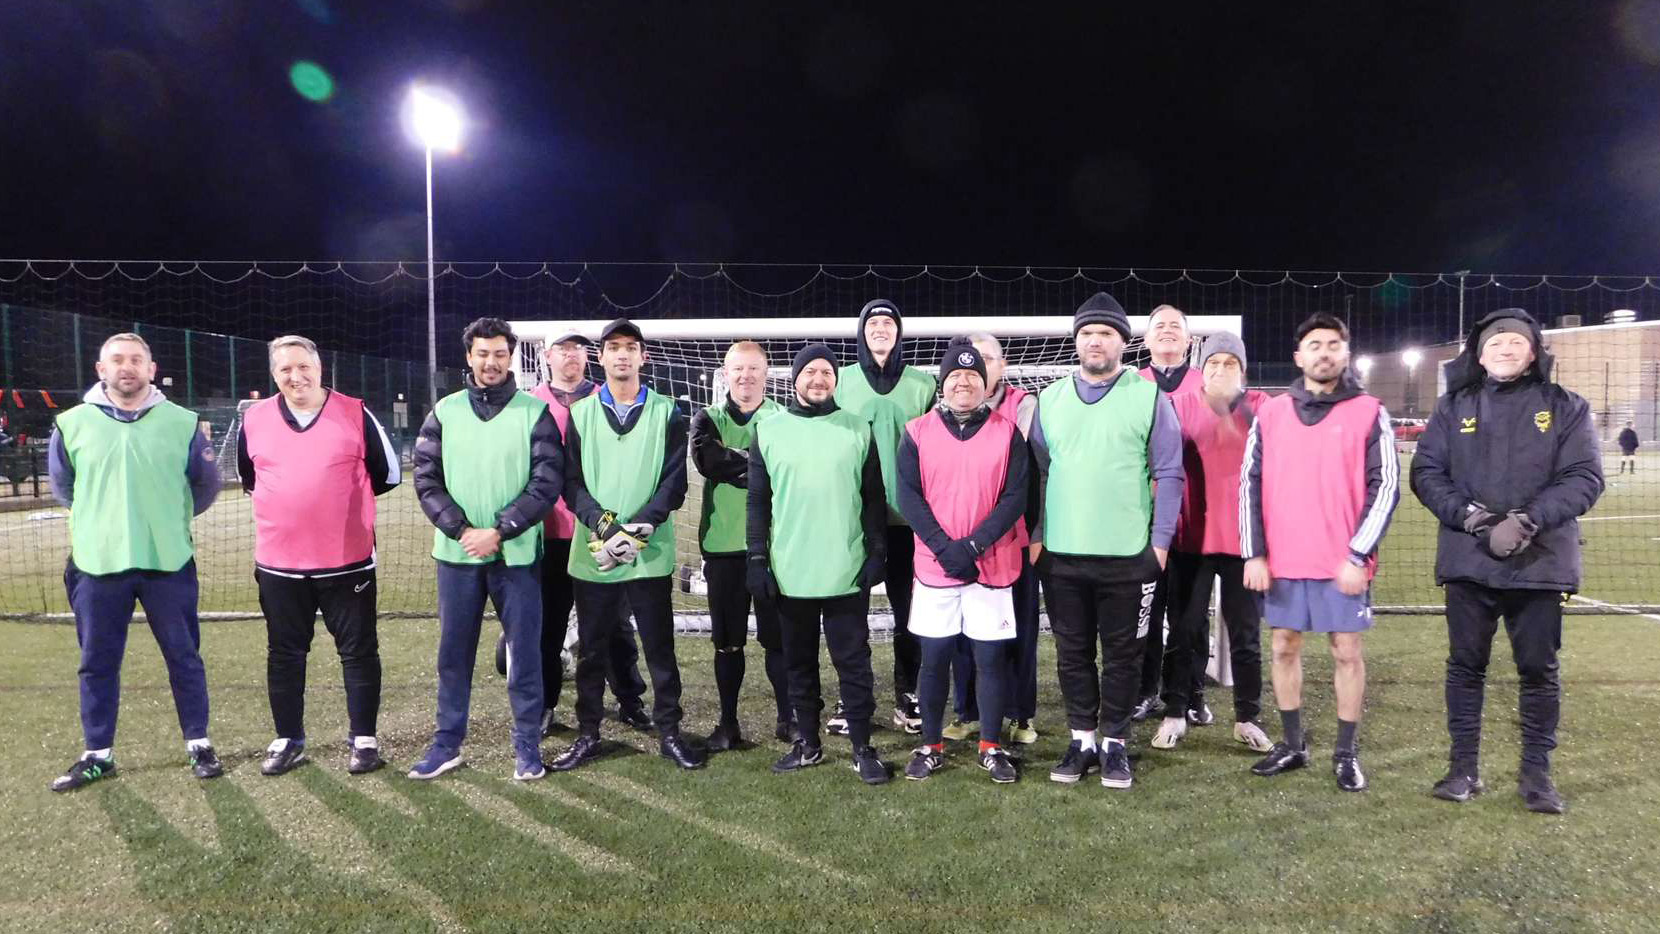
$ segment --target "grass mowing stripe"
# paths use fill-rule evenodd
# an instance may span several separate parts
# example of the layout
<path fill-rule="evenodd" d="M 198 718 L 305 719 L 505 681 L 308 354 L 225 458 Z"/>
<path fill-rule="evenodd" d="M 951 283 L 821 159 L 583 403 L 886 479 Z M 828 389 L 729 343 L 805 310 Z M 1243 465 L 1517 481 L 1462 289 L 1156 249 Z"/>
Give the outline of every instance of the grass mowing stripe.
<path fill-rule="evenodd" d="M 242 787 L 259 806 L 284 842 L 332 871 L 363 878 L 369 884 L 402 895 L 425 912 L 439 931 L 458 932 L 466 930 L 431 891 L 399 875 L 360 833 L 329 810 L 308 784 L 298 781 L 299 775 L 267 777 L 247 767 L 229 773 L 227 777 Z M 318 772 L 317 764 L 300 765 L 307 773 Z M 317 780 L 336 781 L 319 774 Z"/>
<path fill-rule="evenodd" d="M 534 819 L 519 808 L 473 782 L 459 780 L 445 785 L 437 790 L 455 793 L 461 802 L 487 819 L 493 820 L 554 850 L 574 863 L 582 871 L 598 871 L 627 874 L 650 880 L 655 878 L 652 874 L 635 866 L 625 859 Z"/>
<path fill-rule="evenodd" d="M 625 795 L 649 807 L 684 821 L 729 841 L 772 857 L 797 864 L 820 874 L 849 884 L 868 885 L 869 881 L 859 876 L 845 873 L 816 859 L 798 853 L 786 845 L 749 828 L 716 820 L 677 805 L 660 794 L 621 776 L 596 772 L 577 776 L 593 784 Z"/>

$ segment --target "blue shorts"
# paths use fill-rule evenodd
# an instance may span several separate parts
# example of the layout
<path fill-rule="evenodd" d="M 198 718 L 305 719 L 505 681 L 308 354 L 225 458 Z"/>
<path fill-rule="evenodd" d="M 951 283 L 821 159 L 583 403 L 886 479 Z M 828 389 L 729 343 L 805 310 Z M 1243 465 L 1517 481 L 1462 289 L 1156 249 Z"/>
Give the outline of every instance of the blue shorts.
<path fill-rule="evenodd" d="M 1330 579 L 1274 579 L 1264 601 L 1263 622 L 1270 627 L 1304 632 L 1333 633 L 1363 632 L 1371 628 L 1373 619 L 1369 590 L 1353 597 L 1342 594 Z"/>

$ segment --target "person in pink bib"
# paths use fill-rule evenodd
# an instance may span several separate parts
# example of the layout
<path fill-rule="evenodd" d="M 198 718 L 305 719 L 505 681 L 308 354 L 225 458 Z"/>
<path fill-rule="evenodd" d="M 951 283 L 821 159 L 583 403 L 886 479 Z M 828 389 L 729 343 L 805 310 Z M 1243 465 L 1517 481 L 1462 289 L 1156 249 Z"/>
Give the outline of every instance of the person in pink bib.
<path fill-rule="evenodd" d="M 1023 552 L 1029 541 L 1023 519 L 1027 496 L 1027 446 L 1017 425 L 986 405 L 986 364 L 972 343 L 948 344 L 939 367 L 943 398 L 934 410 L 907 423 L 898 448 L 896 469 L 900 510 L 916 537 L 911 626 L 923 649 L 918 685 L 923 739 L 906 768 L 906 778 L 923 781 L 945 765 L 943 727 L 950 666 L 960 640 L 967 638 L 977 670 L 977 691 L 981 723 L 978 762 L 997 784 L 1017 781 L 1017 769 L 1001 745 L 1002 718 L 1009 672 L 1007 646 L 1016 635 L 1013 587 L 1024 569 Z"/>
<path fill-rule="evenodd" d="M 1203 678 L 1180 688 L 1180 694 L 1191 702 L 1190 708 L 1173 711 L 1166 709 L 1161 698 L 1161 684 L 1165 694 L 1170 694 L 1168 652 L 1164 633 L 1170 596 L 1171 570 L 1167 568 L 1157 581 L 1152 607 L 1152 625 L 1144 646 L 1138 701 L 1132 719 L 1139 721 L 1155 716 L 1163 709 L 1167 717 L 1185 717 L 1193 725 L 1209 725 L 1214 719 L 1202 696 Z M 1201 372 L 1190 365 L 1193 344 L 1185 313 L 1174 305 L 1160 304 L 1150 314 L 1144 340 L 1151 362 L 1140 369 L 1140 375 L 1154 382 L 1173 404 L 1183 396 L 1199 394 L 1202 390 Z M 1175 624 L 1174 613 L 1169 613 L 1170 623 Z"/>
<path fill-rule="evenodd" d="M 1239 557 L 1238 483 L 1245 441 L 1257 410 L 1270 399 L 1264 392 L 1246 388 L 1246 349 L 1240 336 L 1223 332 L 1207 338 L 1198 358 L 1204 386 L 1199 393 L 1179 393 L 1171 397 L 1182 432 L 1185 483 L 1182 509 L 1170 555 L 1170 637 L 1164 659 L 1162 702 L 1165 715 L 1151 743 L 1156 748 L 1171 749 L 1185 736 L 1192 722 L 1186 714 L 1202 704 L 1193 686 L 1202 683 L 1209 654 L 1208 612 L 1213 588 L 1220 581 L 1222 615 L 1233 679 L 1235 718 L 1233 738 L 1259 752 L 1267 752 L 1273 745 L 1257 721 L 1261 710 L 1260 600 L 1243 586 L 1243 559 Z"/>
<path fill-rule="evenodd" d="M 1261 406 L 1246 441 L 1240 480 L 1240 544 L 1246 588 L 1266 594 L 1264 618 L 1272 629 L 1272 679 L 1285 735 L 1251 770 L 1259 776 L 1272 776 L 1308 765 L 1310 744 L 1301 724 L 1303 635 L 1310 632 L 1327 634 L 1334 665 L 1334 690 L 1339 721 L 1332 766 L 1340 790 L 1361 791 L 1368 784 L 1357 755 L 1356 735 L 1363 708 L 1365 676 L 1361 639 L 1373 623 L 1369 587 L 1376 570 L 1378 548 L 1399 499 L 1399 468 L 1388 414 L 1378 399 L 1363 391 L 1350 372 L 1348 327 L 1333 315 L 1317 312 L 1297 327 L 1294 360 L 1304 374 L 1286 392 Z"/>
<path fill-rule="evenodd" d="M 375 498 L 401 483 L 401 461 L 382 427 L 362 401 L 324 387 L 322 363 L 314 342 L 299 335 L 276 337 L 269 345 L 271 376 L 281 394 L 251 406 L 242 420 L 238 441 L 238 472 L 243 489 L 251 495 L 255 525 L 255 576 L 268 633 L 268 692 L 277 738 L 270 744 L 260 770 L 267 776 L 281 775 L 306 761 L 303 715 L 307 659 L 319 610 L 341 660 L 352 747 L 348 771 L 358 775 L 384 766 L 376 735 L 382 673 L 376 626 Z"/>

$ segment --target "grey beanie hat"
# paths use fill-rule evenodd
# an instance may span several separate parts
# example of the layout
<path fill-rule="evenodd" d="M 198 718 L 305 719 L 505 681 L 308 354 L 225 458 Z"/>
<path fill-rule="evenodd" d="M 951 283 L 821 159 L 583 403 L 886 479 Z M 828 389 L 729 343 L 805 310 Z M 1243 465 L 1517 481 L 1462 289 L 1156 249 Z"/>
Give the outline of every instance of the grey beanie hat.
<path fill-rule="evenodd" d="M 1218 332 L 1207 337 L 1203 343 L 1199 359 L 1199 366 L 1202 370 L 1209 357 L 1222 351 L 1233 355 L 1239 360 L 1242 370 L 1247 367 L 1247 357 L 1244 343 L 1240 336 L 1227 332 Z"/>

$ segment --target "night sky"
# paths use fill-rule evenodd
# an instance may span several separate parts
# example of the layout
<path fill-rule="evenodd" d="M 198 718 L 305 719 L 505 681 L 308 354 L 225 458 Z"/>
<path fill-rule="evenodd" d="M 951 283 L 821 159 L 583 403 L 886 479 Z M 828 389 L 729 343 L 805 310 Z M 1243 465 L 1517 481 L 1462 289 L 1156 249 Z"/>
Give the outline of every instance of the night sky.
<path fill-rule="evenodd" d="M 1057 4 L 552 3 L 476 0 L 91 0 L 0 5 L 0 257 L 387 260 L 424 255 L 421 156 L 399 127 L 399 102 L 413 78 L 450 86 L 470 110 L 464 152 L 437 162 L 438 253 L 441 259 L 991 264 L 1612 274 L 1660 271 L 1660 3 L 1304 4 L 1202 4 L 1179 13 L 1144 4 L 1093 4 L 1096 13 L 1060 16 Z M 296 61 L 317 63 L 334 82 L 328 100 L 307 101 L 289 80 Z"/>

